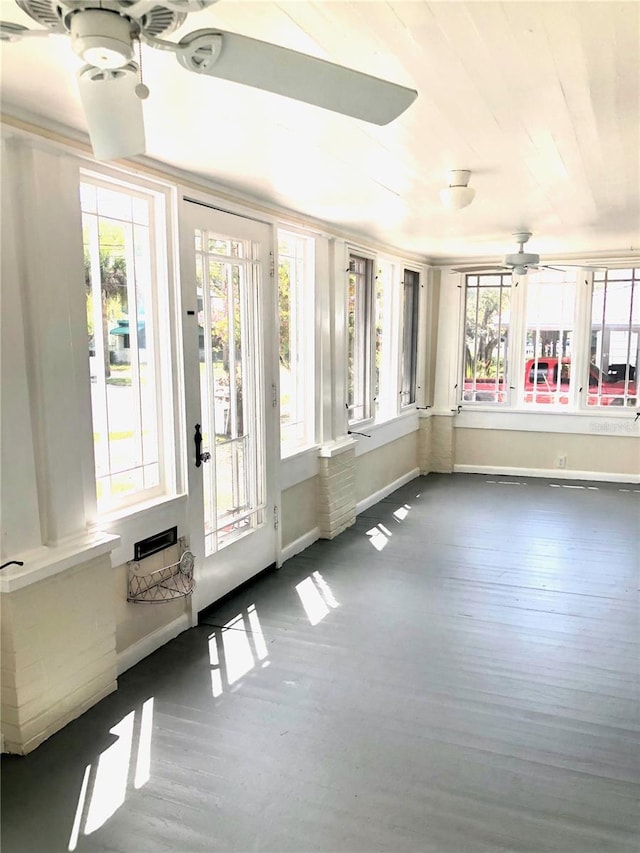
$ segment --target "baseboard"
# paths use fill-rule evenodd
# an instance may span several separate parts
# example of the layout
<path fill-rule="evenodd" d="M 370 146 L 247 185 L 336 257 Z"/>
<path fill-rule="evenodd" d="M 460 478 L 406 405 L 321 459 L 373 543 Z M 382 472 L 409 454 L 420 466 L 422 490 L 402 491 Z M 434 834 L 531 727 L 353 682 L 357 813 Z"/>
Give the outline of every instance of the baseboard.
<path fill-rule="evenodd" d="M 357 515 L 374 505 L 395 491 L 402 486 L 410 482 L 420 476 L 420 469 L 416 467 L 401 477 L 364 499 L 358 502 L 356 506 L 356 515 Z"/>
<path fill-rule="evenodd" d="M 187 629 L 191 627 L 190 614 L 183 614 L 175 620 L 144 637 L 118 654 L 117 663 L 117 672 L 119 676 Z M 139 605 L 143 606 L 154 606 L 152 605 Z"/>
<path fill-rule="evenodd" d="M 563 480 L 572 480 L 640 484 L 640 478 L 629 474 L 623 474 L 566 469 L 535 469 L 498 466 L 454 465 L 453 469 L 454 473 L 466 473 L 490 475 L 517 476 Z"/>
<path fill-rule="evenodd" d="M 297 539 L 282 549 L 278 563 L 278 566 L 280 566 L 289 559 L 301 552 L 311 545 L 319 539 L 319 528 L 317 527 Z"/>

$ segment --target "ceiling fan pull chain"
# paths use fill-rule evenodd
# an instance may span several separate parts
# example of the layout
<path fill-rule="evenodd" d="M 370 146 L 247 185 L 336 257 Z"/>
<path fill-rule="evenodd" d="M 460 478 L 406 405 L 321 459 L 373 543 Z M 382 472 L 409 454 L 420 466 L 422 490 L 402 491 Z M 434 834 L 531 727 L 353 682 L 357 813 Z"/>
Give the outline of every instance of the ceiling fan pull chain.
<path fill-rule="evenodd" d="M 143 79 L 142 52 L 142 43 L 140 39 L 137 39 L 138 51 L 139 82 L 135 88 L 135 94 L 142 100 L 149 98 L 150 91 L 148 87 L 144 84 Z"/>

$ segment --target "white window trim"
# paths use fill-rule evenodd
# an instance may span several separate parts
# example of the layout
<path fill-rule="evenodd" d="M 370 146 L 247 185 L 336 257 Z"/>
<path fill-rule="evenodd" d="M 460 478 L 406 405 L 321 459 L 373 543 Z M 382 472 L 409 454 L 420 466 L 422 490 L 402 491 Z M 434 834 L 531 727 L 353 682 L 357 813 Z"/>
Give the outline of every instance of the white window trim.
<path fill-rule="evenodd" d="M 424 270 L 416 265 L 403 262 L 400 267 L 400 300 L 399 317 L 401 321 L 398 333 L 399 337 L 397 384 L 398 409 L 400 414 L 416 408 L 420 403 L 420 338 L 422 314 L 421 309 L 423 301 L 422 296 L 424 289 Z M 405 269 L 418 275 L 415 323 L 416 332 L 415 339 L 416 352 L 415 359 L 415 400 L 404 404 L 401 397 L 404 351 L 404 315 L 406 290 L 404 282 L 404 273 Z"/>
<path fill-rule="evenodd" d="M 465 414 L 464 427 L 472 427 L 475 412 L 483 416 L 478 422 L 479 428 L 508 429 L 540 429 L 538 418 L 561 416 L 574 419 L 572 428 L 565 422 L 564 427 L 569 432 L 586 432 L 582 418 L 599 419 L 614 422 L 618 420 L 633 419 L 640 408 L 587 405 L 588 387 L 576 385 L 571 404 L 525 404 L 522 377 L 518 377 L 515 385 L 513 376 L 509 376 L 509 384 L 513 386 L 509 403 L 502 404 L 475 403 L 461 400 L 462 393 L 466 287 L 466 275 L 461 273 L 458 277 L 459 307 L 457 330 L 457 358 L 450 368 L 451 383 L 448 396 L 451 410 L 455 413 L 459 406 Z M 591 324 L 593 281 L 593 261 L 583 263 L 573 260 L 567 263 L 577 267 L 574 335 L 577 364 L 586 365 Z M 513 321 L 508 353 L 510 364 L 524 363 L 524 334 L 526 299 L 526 276 L 514 276 L 511 306 Z M 598 265 L 613 269 L 623 269 L 640 266 L 640 257 L 633 257 L 624 261 L 618 258 L 613 262 L 602 261 Z M 613 429 L 603 431 L 617 434 L 632 435 L 640 434 L 635 428 L 618 431 Z M 538 426 L 524 427 L 523 414 L 538 420 Z M 585 291 L 581 291 L 581 283 L 586 279 Z M 563 261 L 554 259 L 553 264 L 562 265 Z M 490 412 L 497 420 L 485 418 Z M 508 425 L 510 417 L 513 425 Z"/>
<path fill-rule="evenodd" d="M 186 449 L 179 437 L 184 436 L 181 400 L 182 372 L 181 349 L 179 345 L 181 335 L 176 250 L 177 241 L 176 234 L 177 189 L 171 184 L 146 179 L 135 174 L 94 163 L 81 163 L 77 183 L 88 183 L 124 191 L 141 197 L 162 200 L 162 204 L 153 204 L 153 215 L 150 229 L 154 251 L 153 267 L 166 276 L 167 292 L 159 299 L 155 287 L 153 294 L 154 310 L 158 340 L 157 357 L 159 368 L 159 380 L 156 399 L 158 426 L 160 485 L 124 498 L 104 511 L 98 512 L 95 488 L 87 510 L 87 518 L 92 528 L 102 527 L 143 510 L 162 505 L 184 493 Z M 95 483 L 94 455 L 86 463 L 91 479 Z M 87 371 L 87 384 L 91 380 Z"/>
<path fill-rule="evenodd" d="M 279 255 L 278 250 L 280 231 L 306 239 L 311 247 L 312 258 L 305 258 L 305 274 L 310 274 L 313 289 L 303 305 L 305 335 L 309 335 L 306 345 L 305 357 L 312 362 L 309 374 L 313 380 L 311 390 L 305 394 L 305 413 L 307 438 L 305 443 L 287 452 L 283 450 L 281 438 L 279 440 L 281 461 L 298 455 L 317 446 L 319 427 L 320 406 L 316 403 L 316 389 L 321 383 L 319 341 L 320 313 L 317 309 L 318 282 L 319 278 L 318 243 L 318 233 L 279 221 L 275 225 L 275 267 L 274 274 L 276 289 L 279 287 L 278 274 Z M 275 293 L 276 319 L 279 320 L 279 293 Z M 280 379 L 278 374 L 278 399 L 280 399 Z"/>
<path fill-rule="evenodd" d="M 353 427 L 362 427 L 375 423 L 374 378 L 375 346 L 375 281 L 377 258 L 375 253 L 347 243 L 345 254 L 344 322 L 345 347 L 344 380 L 347 429 L 349 430 Z M 348 357 L 349 353 L 348 336 L 348 305 L 350 262 L 352 256 L 366 260 L 370 265 L 371 272 L 370 289 L 370 303 L 368 307 L 369 338 L 368 367 L 367 375 L 362 377 L 365 394 L 365 404 L 368 397 L 369 411 L 368 416 L 358 419 L 350 419 L 348 399 Z"/>

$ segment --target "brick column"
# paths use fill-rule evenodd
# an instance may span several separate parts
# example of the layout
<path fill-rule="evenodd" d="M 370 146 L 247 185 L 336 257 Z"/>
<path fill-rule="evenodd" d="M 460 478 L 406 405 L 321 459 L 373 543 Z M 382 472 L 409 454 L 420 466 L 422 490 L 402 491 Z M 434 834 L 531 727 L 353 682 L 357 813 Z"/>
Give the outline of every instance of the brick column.
<path fill-rule="evenodd" d="M 431 452 L 432 430 L 431 417 L 421 417 L 419 421 L 418 446 L 418 465 L 421 475 L 426 475 L 432 470 L 431 465 Z"/>
<path fill-rule="evenodd" d="M 2 644 L 0 660 L 2 683 L 2 731 L 5 751 L 26 754 L 117 687 L 113 581 L 109 555 L 107 554 L 46 579 L 1 595 L 2 616 L 1 633 Z"/>
<path fill-rule="evenodd" d="M 321 538 L 332 539 L 355 523 L 356 513 L 355 470 L 355 443 L 351 439 L 348 443 L 321 448 L 318 469 L 318 526 Z"/>
<path fill-rule="evenodd" d="M 452 473 L 454 462 L 454 440 L 453 417 L 449 416 L 442 416 L 434 415 L 431 419 L 432 424 L 431 429 L 430 454 L 430 459 L 431 471 L 439 473 Z"/>

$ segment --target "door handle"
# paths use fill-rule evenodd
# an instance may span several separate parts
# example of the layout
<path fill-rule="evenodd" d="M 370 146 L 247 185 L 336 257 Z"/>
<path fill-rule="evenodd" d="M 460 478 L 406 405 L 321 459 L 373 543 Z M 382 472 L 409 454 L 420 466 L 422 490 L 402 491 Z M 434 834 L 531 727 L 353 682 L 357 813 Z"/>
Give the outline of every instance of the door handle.
<path fill-rule="evenodd" d="M 203 462 L 208 462 L 212 455 L 208 452 L 201 452 L 202 439 L 201 430 L 201 425 L 196 423 L 194 437 L 195 451 L 195 463 L 196 467 L 200 467 Z"/>

